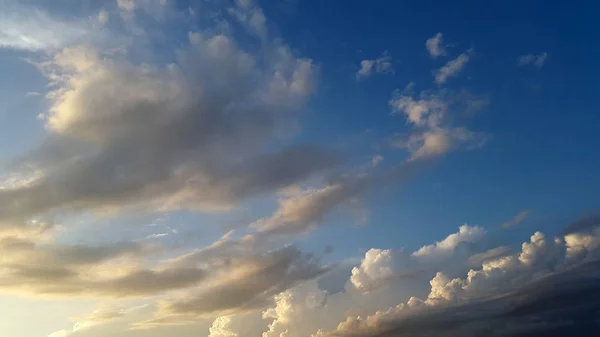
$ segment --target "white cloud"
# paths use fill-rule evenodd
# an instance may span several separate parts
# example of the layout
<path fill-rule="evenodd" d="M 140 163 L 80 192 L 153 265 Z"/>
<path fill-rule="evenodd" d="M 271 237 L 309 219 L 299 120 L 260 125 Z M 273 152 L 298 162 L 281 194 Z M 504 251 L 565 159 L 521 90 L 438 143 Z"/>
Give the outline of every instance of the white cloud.
<path fill-rule="evenodd" d="M 428 39 L 427 39 L 425 44 L 427 49 L 429 53 L 432 58 L 437 58 L 441 56 L 445 56 L 447 53 L 444 45 L 443 44 L 443 33 L 439 32 L 432 37 Z"/>
<path fill-rule="evenodd" d="M 458 149 L 475 149 L 483 146 L 490 136 L 484 133 L 472 131 L 463 127 L 456 127 L 449 125 L 449 113 L 458 110 L 463 112 L 481 109 L 487 104 L 487 100 L 479 98 L 464 92 L 457 94 L 442 90 L 438 92 L 423 91 L 417 99 L 405 93 L 396 93 L 389 103 L 394 113 L 403 113 L 408 123 L 414 126 L 415 130 L 407 137 L 397 137 L 392 141 L 394 147 L 407 149 L 411 154 L 411 160 L 424 159 L 436 157 Z"/>
<path fill-rule="evenodd" d="M 447 268 L 443 265 L 456 258 L 458 245 L 465 243 L 475 243 L 481 240 L 486 233 L 482 227 L 464 225 L 459 227 L 459 231 L 450 235 L 434 244 L 424 246 L 410 254 L 400 250 L 393 250 L 371 249 L 367 251 L 364 258 L 359 266 L 353 268 L 350 281 L 355 288 L 363 292 L 367 292 L 393 282 L 420 277 L 427 275 L 429 271 L 439 268 Z M 467 263 L 465 255 L 463 261 L 455 260 L 451 263 L 460 270 Z M 464 257 L 458 256 L 459 260 Z"/>
<path fill-rule="evenodd" d="M 537 55 L 533 54 L 528 54 L 519 56 L 517 59 L 517 64 L 520 66 L 532 65 L 539 69 L 541 69 L 545 63 L 546 60 L 548 56 L 547 52 L 541 52 L 541 53 Z"/>
<path fill-rule="evenodd" d="M 472 243 L 480 240 L 485 235 L 485 231 L 482 227 L 463 225 L 459 227 L 459 232 L 450 235 L 442 241 L 439 241 L 434 244 L 421 247 L 420 249 L 413 253 L 414 256 L 432 258 L 434 259 L 441 255 L 444 255 L 453 250 L 461 243 L 467 242 L 468 243 Z"/>
<path fill-rule="evenodd" d="M 438 70 L 434 71 L 435 83 L 439 85 L 446 83 L 448 79 L 455 76 L 462 71 L 471 58 L 472 50 L 468 50 L 467 52 L 461 54 L 456 58 L 452 60 L 448 61 L 448 63 Z"/>
<path fill-rule="evenodd" d="M 384 52 L 379 58 L 370 60 L 363 60 L 360 64 L 361 66 L 356 75 L 357 79 L 363 79 L 371 76 L 373 72 L 380 73 L 393 73 L 394 71 L 392 63 L 392 57 L 388 52 Z"/>
<path fill-rule="evenodd" d="M 228 316 L 219 316 L 213 321 L 212 325 L 209 330 L 209 337 L 237 337 L 238 335 L 237 333 L 231 330 L 232 317 Z"/>

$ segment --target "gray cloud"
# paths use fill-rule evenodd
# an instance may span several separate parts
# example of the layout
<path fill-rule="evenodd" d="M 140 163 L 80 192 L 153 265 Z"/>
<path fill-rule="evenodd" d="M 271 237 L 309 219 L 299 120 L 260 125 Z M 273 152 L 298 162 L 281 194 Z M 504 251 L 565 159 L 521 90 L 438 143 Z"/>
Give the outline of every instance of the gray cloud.
<path fill-rule="evenodd" d="M 262 254 L 255 253 L 250 256 L 239 256 L 234 253 L 225 260 L 227 268 L 223 269 L 223 273 L 217 275 L 219 281 L 196 289 L 192 289 L 184 296 L 159 302 L 160 307 L 155 318 L 148 321 L 136 323 L 136 328 L 146 328 L 168 324 L 179 321 L 189 321 L 191 317 L 197 317 L 221 315 L 228 315 L 245 312 L 262 308 L 271 303 L 274 296 L 307 280 L 312 279 L 327 272 L 330 268 L 320 265 L 319 259 L 312 255 L 303 253 L 293 246 L 288 246 Z"/>
<path fill-rule="evenodd" d="M 528 242 L 523 243 L 520 253 L 484 261 L 479 269 L 471 269 L 465 278 L 450 278 L 440 271 L 430 282 L 431 290 L 425 300 L 413 297 L 406 302 L 364 318 L 349 316 L 332 332 L 319 331 L 315 336 L 476 336 L 487 335 L 507 337 L 514 336 L 563 335 L 570 331 L 592 331 L 591 327 L 597 328 L 596 311 L 600 308 L 595 300 L 600 296 L 598 264 L 600 256 L 600 227 L 586 233 L 572 233 L 560 238 L 546 238 L 542 233 L 536 232 Z M 380 273 L 389 270 L 380 265 L 372 270 Z"/>
<path fill-rule="evenodd" d="M 241 49 L 230 36 L 206 33 L 194 33 L 190 35 L 189 47 L 176 51 L 175 62 L 163 68 L 136 64 L 103 54 L 91 48 L 76 47 L 65 50 L 37 65 L 53 82 L 54 90 L 48 94 L 51 106 L 44 118 L 49 134 L 45 142 L 27 156 L 16 160 L 11 167 L 22 174 L 27 184 L 0 190 L 0 212 L 5 222 L 65 210 L 79 210 L 114 211 L 129 207 L 145 210 L 221 210 L 233 207 L 238 201 L 303 180 L 336 164 L 335 156 L 325 149 L 308 145 L 266 151 L 269 142 L 277 137 L 280 126 L 295 118 L 294 111 L 301 109 L 314 84 L 316 69 L 311 60 L 296 57 L 287 46 L 278 42 L 264 41 L 258 59 Z M 29 178 L 26 172 L 33 172 Z"/>

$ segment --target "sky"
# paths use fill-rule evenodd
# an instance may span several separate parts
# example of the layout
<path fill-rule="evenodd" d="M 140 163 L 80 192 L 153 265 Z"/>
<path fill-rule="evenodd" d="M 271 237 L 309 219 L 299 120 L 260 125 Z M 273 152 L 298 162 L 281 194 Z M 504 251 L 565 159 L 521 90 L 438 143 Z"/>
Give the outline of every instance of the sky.
<path fill-rule="evenodd" d="M 171 0 L 0 0 L 0 335 L 12 337 L 181 337 L 488 336 L 591 336 L 600 326 L 600 175 L 597 87 L 600 26 L 593 1 L 465 1 Z"/>

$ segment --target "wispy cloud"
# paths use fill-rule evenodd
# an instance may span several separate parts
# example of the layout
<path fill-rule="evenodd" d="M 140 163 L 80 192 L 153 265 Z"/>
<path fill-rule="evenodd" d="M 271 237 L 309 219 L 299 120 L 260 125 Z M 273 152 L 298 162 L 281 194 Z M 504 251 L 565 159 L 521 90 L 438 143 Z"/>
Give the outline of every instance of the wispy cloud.
<path fill-rule="evenodd" d="M 455 76 L 462 71 L 471 58 L 472 50 L 468 50 L 467 52 L 461 54 L 453 60 L 448 61 L 448 63 L 438 70 L 434 71 L 435 83 L 439 85 L 446 83 L 448 79 Z"/>
<path fill-rule="evenodd" d="M 33 51 L 46 50 L 50 49 L 55 50 L 92 38 L 91 35 L 96 34 L 89 19 L 71 19 L 67 20 L 55 18 L 49 13 L 41 9 L 31 6 L 23 5 L 13 1 L 0 3 L 0 48 L 7 48 Z"/>
<path fill-rule="evenodd" d="M 506 229 L 511 228 L 517 226 L 522 222 L 531 214 L 531 210 L 523 210 L 518 213 L 510 220 L 502 224 L 501 227 Z"/>
<path fill-rule="evenodd" d="M 523 66 L 532 65 L 536 67 L 537 69 L 541 69 L 544 65 L 548 56 L 547 52 L 542 52 L 536 55 L 534 54 L 530 54 L 522 55 L 517 58 L 517 62 L 518 66 Z"/>

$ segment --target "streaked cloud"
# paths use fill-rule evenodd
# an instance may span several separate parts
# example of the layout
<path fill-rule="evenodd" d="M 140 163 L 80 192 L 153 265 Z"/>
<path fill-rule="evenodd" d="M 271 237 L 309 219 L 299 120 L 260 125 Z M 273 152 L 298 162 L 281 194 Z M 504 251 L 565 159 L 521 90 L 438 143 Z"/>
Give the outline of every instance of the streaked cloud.
<path fill-rule="evenodd" d="M 501 227 L 506 229 L 511 228 L 517 226 L 521 223 L 531 214 L 531 210 L 523 210 L 518 213 L 510 220 L 502 224 Z"/>
<path fill-rule="evenodd" d="M 88 40 L 92 39 L 95 33 L 92 23 L 87 19 L 71 19 L 57 18 L 42 9 L 24 4 L 22 4 L 17 1 L 5 1 L 0 6 L 0 48 L 7 48 L 31 51 L 52 50 L 59 50 L 64 47 Z"/>
<path fill-rule="evenodd" d="M 541 69 L 543 67 L 548 56 L 547 52 L 542 52 L 538 54 L 530 54 L 522 55 L 517 58 L 517 64 L 520 66 L 534 65 L 537 69 Z"/>
<path fill-rule="evenodd" d="M 437 70 L 433 72 L 435 83 L 439 85 L 445 84 L 450 78 L 454 77 L 460 73 L 464 68 L 471 58 L 472 51 L 471 49 L 461 54 L 454 59 L 447 62 L 444 66 Z"/>

